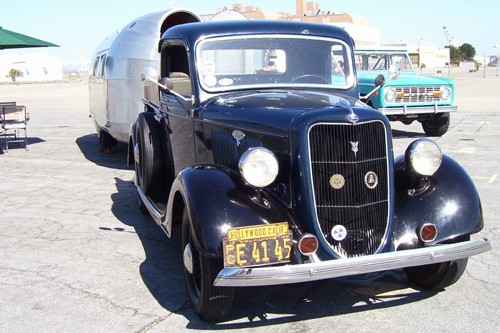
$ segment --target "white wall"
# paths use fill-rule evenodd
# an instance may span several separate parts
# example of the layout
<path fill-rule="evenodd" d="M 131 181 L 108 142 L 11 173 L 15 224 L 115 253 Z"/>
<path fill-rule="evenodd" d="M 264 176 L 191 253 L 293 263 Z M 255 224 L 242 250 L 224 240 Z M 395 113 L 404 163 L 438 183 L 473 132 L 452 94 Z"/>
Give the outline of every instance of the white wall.
<path fill-rule="evenodd" d="M 46 53 L 20 53 L 12 53 L 0 54 L 0 82 L 7 82 L 12 81 L 10 77 L 6 77 L 11 69 L 14 68 L 23 72 L 23 76 L 15 78 L 17 82 L 55 81 L 63 79 L 62 61 L 61 60 Z"/>

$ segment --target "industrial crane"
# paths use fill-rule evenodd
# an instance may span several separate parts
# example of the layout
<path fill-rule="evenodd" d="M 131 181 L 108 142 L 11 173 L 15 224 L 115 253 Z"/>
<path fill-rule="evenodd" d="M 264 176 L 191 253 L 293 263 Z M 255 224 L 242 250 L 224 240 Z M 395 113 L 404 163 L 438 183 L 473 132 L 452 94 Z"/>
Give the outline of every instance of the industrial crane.
<path fill-rule="evenodd" d="M 446 26 L 443 26 L 443 29 L 446 37 L 448 41 L 448 45 L 457 46 L 453 44 L 456 42 L 455 41 L 455 38 L 451 36 Z"/>

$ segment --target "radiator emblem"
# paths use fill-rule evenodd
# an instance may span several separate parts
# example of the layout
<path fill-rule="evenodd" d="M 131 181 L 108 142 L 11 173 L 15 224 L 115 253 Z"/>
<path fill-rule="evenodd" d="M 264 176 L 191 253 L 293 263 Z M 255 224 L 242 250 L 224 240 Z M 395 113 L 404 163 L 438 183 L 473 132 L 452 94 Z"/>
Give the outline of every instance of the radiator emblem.
<path fill-rule="evenodd" d="M 234 130 L 232 133 L 232 137 L 236 140 L 237 144 L 237 146 L 239 146 L 241 142 L 245 137 L 245 134 L 242 132 L 238 130 Z"/>
<path fill-rule="evenodd" d="M 377 187 L 378 183 L 378 177 L 376 173 L 372 171 L 368 171 L 370 172 L 366 173 L 364 178 L 365 184 L 369 189 L 374 189 Z"/>
<path fill-rule="evenodd" d="M 355 158 L 356 156 L 358 151 L 358 147 L 359 141 L 350 141 L 351 146 L 351 150 L 354 152 Z"/>
<path fill-rule="evenodd" d="M 341 241 L 345 239 L 347 235 L 347 229 L 342 225 L 335 225 L 332 229 L 331 231 L 331 235 L 335 241 Z"/>
<path fill-rule="evenodd" d="M 335 174 L 333 175 L 332 175 L 329 181 L 331 187 L 338 190 L 339 189 L 341 189 L 345 184 L 345 180 L 343 176 L 339 174 Z"/>

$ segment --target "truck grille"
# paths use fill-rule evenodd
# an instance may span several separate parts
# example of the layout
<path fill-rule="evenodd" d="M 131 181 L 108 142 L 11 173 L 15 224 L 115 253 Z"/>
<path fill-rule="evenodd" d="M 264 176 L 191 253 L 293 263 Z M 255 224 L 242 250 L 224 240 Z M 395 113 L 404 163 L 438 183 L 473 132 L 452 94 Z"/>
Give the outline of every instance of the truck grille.
<path fill-rule="evenodd" d="M 440 86 L 408 86 L 406 87 L 394 87 L 395 90 L 398 97 L 396 99 L 395 103 L 420 103 L 439 102 L 441 101 L 440 96 Z"/>
<path fill-rule="evenodd" d="M 347 124 L 316 124 L 311 127 L 309 133 L 309 150 L 317 220 L 323 236 L 333 251 L 342 257 L 353 257 L 373 254 L 382 245 L 388 222 L 388 180 L 387 146 L 384 123 L 378 121 L 353 125 Z M 347 229 L 347 236 L 340 240 L 335 240 L 332 234 L 332 229 L 339 224 Z M 342 179 L 346 182 L 341 187 Z"/>

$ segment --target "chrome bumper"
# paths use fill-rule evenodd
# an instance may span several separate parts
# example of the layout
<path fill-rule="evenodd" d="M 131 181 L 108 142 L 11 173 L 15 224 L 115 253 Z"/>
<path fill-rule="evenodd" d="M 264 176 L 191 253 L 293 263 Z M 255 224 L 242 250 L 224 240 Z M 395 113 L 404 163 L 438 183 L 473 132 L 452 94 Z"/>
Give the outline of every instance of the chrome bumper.
<path fill-rule="evenodd" d="M 400 107 L 381 108 L 377 109 L 385 115 L 407 115 L 420 114 L 439 113 L 456 112 L 459 108 L 456 106 L 440 106 L 436 105 L 430 106 L 409 106 L 405 105 Z"/>
<path fill-rule="evenodd" d="M 389 270 L 438 263 L 473 256 L 491 250 L 491 243 L 485 238 L 452 244 L 434 246 L 423 248 L 371 255 L 362 257 L 332 260 L 314 263 L 250 268 L 225 268 L 220 271 L 214 282 L 214 286 L 223 286 L 238 287 L 271 285 L 306 282 Z"/>

